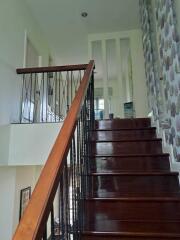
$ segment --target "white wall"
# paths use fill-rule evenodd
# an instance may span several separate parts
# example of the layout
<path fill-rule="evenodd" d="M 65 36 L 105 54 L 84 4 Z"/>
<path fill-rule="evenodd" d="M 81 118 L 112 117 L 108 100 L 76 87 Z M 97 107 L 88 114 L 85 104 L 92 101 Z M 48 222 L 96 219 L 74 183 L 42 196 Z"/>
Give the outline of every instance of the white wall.
<path fill-rule="evenodd" d="M 29 166 L 27 167 L 0 167 L 0 187 L 1 191 L 0 204 L 0 239 L 5 240 L 11 240 L 15 229 L 19 221 L 19 217 L 20 197 L 20 190 L 27 187 L 31 186 L 32 191 L 33 190 L 42 168 L 42 166 Z"/>
<path fill-rule="evenodd" d="M 132 66 L 133 87 L 133 100 L 135 105 L 136 117 L 146 117 L 148 113 L 147 94 L 146 78 L 145 73 L 145 69 L 143 52 L 142 43 L 142 34 L 141 30 L 136 30 L 138 31 L 132 31 L 131 34 L 130 44 L 131 46 Z"/>
<path fill-rule="evenodd" d="M 0 166 L 8 166 L 39 165 L 44 164 L 50 152 L 63 123 L 63 122 L 59 123 L 52 123 L 30 124 L 21 124 L 1 125 L 0 128 Z"/>
<path fill-rule="evenodd" d="M 15 229 L 19 221 L 20 190 L 29 186 L 31 186 L 32 192 L 40 174 L 42 167 L 45 163 L 54 143 L 62 125 L 62 123 L 45 123 L 43 124 L 15 124 L 4 126 L 0 126 L 0 141 L 1 147 L 0 156 L 0 160 L 2 159 L 5 161 L 0 161 L 0 190 L 1 194 L 0 201 L 0 239 L 6 240 L 10 240 Z M 5 145 L 3 141 L 4 138 L 9 145 Z M 6 165 L 8 166 L 1 166 Z"/>
<path fill-rule="evenodd" d="M 44 66 L 48 63 L 48 59 L 49 51 L 48 46 L 37 24 L 34 20 L 29 10 L 25 4 L 25 0 L 1 0 L 0 15 L 0 34 L 1 38 L 0 43 L 0 94 L 0 125 L 9 123 L 15 121 L 17 121 L 18 117 L 19 104 L 20 88 L 20 77 L 16 73 L 16 68 L 23 66 L 24 50 L 24 40 L 25 30 L 27 30 L 28 35 L 36 49 L 42 57 Z"/>
<path fill-rule="evenodd" d="M 13 232 L 14 232 L 19 222 L 19 216 L 20 196 L 20 192 L 21 190 L 30 186 L 31 188 L 31 192 L 32 192 L 34 188 L 38 178 L 41 172 L 42 168 L 42 166 L 21 166 L 15 168 L 16 172 L 15 177 L 15 187 L 14 202 L 13 221 L 13 226 L 12 228 Z"/>
<path fill-rule="evenodd" d="M 69 31 L 65 28 L 66 33 L 65 35 L 62 33 L 60 42 L 56 52 L 52 53 L 55 55 L 56 55 L 55 60 L 56 64 L 59 65 L 79 64 L 87 63 L 89 62 L 88 55 L 88 36 L 87 32 L 78 31 L 74 32 Z"/>
<path fill-rule="evenodd" d="M 14 205 L 15 185 L 15 168 L 1 167 L 0 168 L 0 189 L 1 193 L 0 200 L 0 239 L 5 240 L 10 240 L 12 235 L 13 227 L 13 217 Z"/>
<path fill-rule="evenodd" d="M 9 146 L 10 140 L 10 125 L 0 125 L 0 166 L 3 166 L 8 165 L 9 153 L 9 148 L 10 144 Z"/>

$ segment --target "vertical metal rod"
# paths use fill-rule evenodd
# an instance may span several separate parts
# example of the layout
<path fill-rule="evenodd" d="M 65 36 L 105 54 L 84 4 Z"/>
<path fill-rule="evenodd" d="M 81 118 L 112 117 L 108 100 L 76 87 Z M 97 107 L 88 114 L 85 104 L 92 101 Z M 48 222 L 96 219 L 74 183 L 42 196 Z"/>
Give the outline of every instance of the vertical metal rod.
<path fill-rule="evenodd" d="M 60 178 L 60 215 L 61 213 L 60 218 L 60 228 L 61 226 L 60 230 L 62 234 L 62 239 L 64 240 L 65 238 L 65 229 L 64 225 L 65 227 L 64 214 L 64 169 L 63 171 Z"/>
<path fill-rule="evenodd" d="M 41 102 L 41 121 L 44 122 L 44 115 L 43 117 L 44 113 L 44 73 L 42 73 L 42 89 Z"/>
<path fill-rule="evenodd" d="M 52 206 L 51 213 L 51 240 L 55 240 L 55 230 L 54 217 L 54 206 Z"/>
<path fill-rule="evenodd" d="M 68 71 L 66 77 L 67 87 L 66 94 L 67 104 L 67 108 L 66 113 L 68 113 L 69 109 L 69 73 Z"/>
<path fill-rule="evenodd" d="M 71 71 L 71 76 L 70 81 L 71 87 L 70 85 L 71 91 L 71 102 L 72 104 L 73 96 L 73 81 L 72 83 L 73 79 L 73 71 Z"/>
<path fill-rule="evenodd" d="M 46 99 L 46 118 L 45 116 L 46 122 L 48 122 L 48 104 L 49 94 L 50 94 L 49 90 L 52 90 L 50 88 L 51 86 L 50 81 L 49 74 L 47 71 L 46 77 L 47 75 L 46 88 L 46 97 L 45 95 Z"/>
<path fill-rule="evenodd" d="M 31 121 L 31 107 L 32 101 L 31 97 L 32 93 L 32 78 L 33 74 L 31 72 L 30 77 L 30 90 L 29 103 L 29 120 L 28 118 L 30 124 Z"/>
<path fill-rule="evenodd" d="M 69 186 L 68 181 L 68 175 L 67 162 L 67 158 L 65 161 L 64 173 L 65 175 L 65 219 L 66 227 L 65 225 L 66 229 L 66 234 L 67 240 L 69 240 L 69 230 L 68 219 L 69 221 L 68 217 L 69 211 L 68 212 L 69 206 L 69 197 L 68 190 Z"/>
<path fill-rule="evenodd" d="M 46 224 L 43 236 L 43 240 L 47 240 L 47 222 Z"/>
<path fill-rule="evenodd" d="M 22 81 L 22 92 L 21 95 L 22 93 L 21 98 L 20 108 L 21 106 L 20 113 L 20 123 L 22 123 L 23 114 L 23 110 L 24 98 L 24 94 L 25 80 L 25 74 L 23 74 Z"/>
<path fill-rule="evenodd" d="M 55 121 L 56 122 L 57 108 L 56 104 L 57 100 L 57 71 L 55 74 L 55 81 L 54 94 L 54 99 L 55 97 L 54 104 L 55 104 L 54 108 L 55 114 L 54 112 L 55 118 L 54 122 Z"/>
<path fill-rule="evenodd" d="M 58 113 L 59 117 L 59 122 L 61 119 L 61 101 L 60 96 L 61 98 L 61 94 L 60 90 L 61 92 L 60 81 L 61 81 L 60 76 L 60 71 L 59 74 L 58 80 L 59 84 L 59 90 L 58 88 L 59 94 L 58 104 L 59 110 L 59 115 Z"/>
<path fill-rule="evenodd" d="M 34 85 L 33 83 L 34 87 L 34 94 L 33 98 L 34 96 L 33 103 L 34 101 L 33 115 L 33 124 L 36 120 L 36 87 L 37 75 L 35 72 Z"/>

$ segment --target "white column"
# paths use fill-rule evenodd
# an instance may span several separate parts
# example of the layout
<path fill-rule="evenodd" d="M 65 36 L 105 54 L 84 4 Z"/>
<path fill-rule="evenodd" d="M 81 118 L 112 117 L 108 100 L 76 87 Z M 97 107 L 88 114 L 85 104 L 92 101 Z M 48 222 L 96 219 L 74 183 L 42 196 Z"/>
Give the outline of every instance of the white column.
<path fill-rule="evenodd" d="M 103 68 L 103 86 L 104 102 L 105 106 L 104 113 L 104 119 L 108 119 L 109 117 L 109 103 L 108 98 L 109 100 L 108 91 L 108 79 L 107 66 L 107 62 L 106 45 L 106 40 L 103 39 L 102 42 L 102 52 Z"/>
<path fill-rule="evenodd" d="M 124 108 L 123 89 L 122 76 L 121 65 L 121 51 L 120 42 L 120 38 L 116 38 L 116 51 L 117 65 L 117 69 L 118 83 L 119 95 L 118 93 L 119 99 L 120 100 L 116 102 L 118 103 L 119 101 L 119 106 L 117 106 L 118 108 L 117 112 L 118 114 L 119 112 L 118 117 L 123 118 L 124 116 Z"/>

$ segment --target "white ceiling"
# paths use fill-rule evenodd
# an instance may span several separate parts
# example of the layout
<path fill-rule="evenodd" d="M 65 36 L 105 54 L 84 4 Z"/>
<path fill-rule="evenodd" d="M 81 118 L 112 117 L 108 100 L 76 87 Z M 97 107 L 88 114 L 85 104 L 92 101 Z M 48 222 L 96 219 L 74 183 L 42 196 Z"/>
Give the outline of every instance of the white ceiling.
<path fill-rule="evenodd" d="M 97 33 L 119 31 L 123 30 L 127 30 L 139 28 L 139 11 L 138 4 L 139 0 L 26 0 L 28 4 L 31 9 L 32 13 L 38 22 L 44 33 L 51 47 L 55 51 L 59 48 L 59 44 L 64 41 L 69 41 L 74 38 L 76 41 L 85 35 L 89 33 Z M 88 18 L 81 18 L 81 12 L 88 12 Z"/>

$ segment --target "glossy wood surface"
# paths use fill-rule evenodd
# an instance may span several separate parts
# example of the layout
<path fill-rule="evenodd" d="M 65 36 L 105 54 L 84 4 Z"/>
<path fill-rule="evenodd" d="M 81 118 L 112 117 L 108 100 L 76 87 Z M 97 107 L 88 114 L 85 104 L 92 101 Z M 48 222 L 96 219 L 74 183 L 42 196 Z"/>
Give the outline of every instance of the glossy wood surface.
<path fill-rule="evenodd" d="M 125 119 L 105 120 L 96 122 L 96 129 L 92 134 L 92 155 L 90 159 L 90 171 L 88 176 L 89 188 L 85 205 L 85 216 L 84 231 L 82 235 L 83 240 L 143 240 L 155 240 L 180 239 L 180 197 L 178 173 L 170 172 L 169 154 L 162 154 L 162 144 L 161 140 L 156 138 L 155 128 L 151 128 L 150 123 L 150 119 L 144 119 Z"/>
<path fill-rule="evenodd" d="M 152 175 L 133 175 L 129 174 L 131 175 L 120 175 L 122 176 L 107 175 L 90 177 L 92 178 L 92 185 L 94 192 L 100 193 L 117 192 L 123 196 L 123 194 L 127 194 L 130 193 L 132 197 L 132 193 L 137 194 L 137 193 L 141 194 L 143 188 L 143 193 L 149 194 L 150 195 L 153 191 L 153 193 L 170 192 L 178 192 L 179 188 L 179 184 L 177 176 L 171 175 Z"/>
<path fill-rule="evenodd" d="M 77 65 L 73 65 L 57 66 L 41 67 L 24 68 L 20 68 L 16 69 L 17 74 L 26 74 L 35 73 L 56 72 L 71 71 L 86 70 L 86 69 L 88 65 L 86 64 L 81 64 Z"/>
<path fill-rule="evenodd" d="M 75 131 L 76 124 L 81 108 L 89 83 L 94 67 L 94 61 L 90 61 L 83 78 L 75 98 L 74 99 L 65 121 L 58 136 L 50 154 L 44 167 L 42 171 L 39 179 L 34 191 L 33 192 L 29 203 L 24 213 L 13 237 L 13 240 L 40 240 L 44 232 L 44 228 L 51 209 L 52 205 L 59 182 L 59 178 L 61 170 L 63 165 L 63 161 L 67 156 L 67 155 L 74 131 Z"/>
<path fill-rule="evenodd" d="M 156 129 L 154 128 L 145 128 L 140 131 L 135 129 L 123 129 L 114 131 L 110 130 L 97 130 L 92 133 L 92 140 L 107 141 L 127 140 L 131 140 L 136 139 L 134 140 L 152 139 L 156 138 Z"/>
<path fill-rule="evenodd" d="M 159 171 L 159 170 L 163 171 L 170 170 L 169 157 L 169 156 L 164 154 L 164 155 L 151 156 L 145 155 L 147 156 L 125 156 L 125 155 L 121 157 L 120 156 L 110 157 L 99 157 L 97 156 L 93 158 L 91 158 L 91 171 L 94 172 L 108 172 L 129 171 Z"/>
<path fill-rule="evenodd" d="M 162 145 L 161 140 L 157 139 L 158 140 L 154 140 L 150 139 L 152 140 L 148 140 L 144 141 L 145 140 L 138 141 L 140 140 L 129 141 L 113 142 L 107 141 L 109 142 L 102 142 L 98 141 L 96 142 L 92 142 L 92 147 L 93 147 L 92 151 L 93 155 L 103 155 L 110 156 L 122 154 L 137 154 L 142 153 L 140 154 L 147 153 L 152 153 L 161 154 L 162 152 Z"/>
<path fill-rule="evenodd" d="M 108 120 L 96 121 L 96 125 L 95 123 L 96 129 L 103 130 L 101 129 L 109 130 L 126 129 L 138 129 L 147 128 L 151 127 L 151 123 L 150 118 L 138 118 L 134 119 L 120 119 Z"/>

